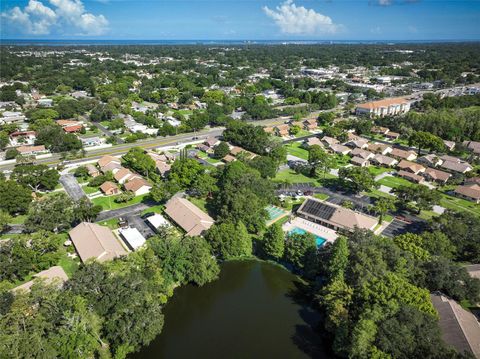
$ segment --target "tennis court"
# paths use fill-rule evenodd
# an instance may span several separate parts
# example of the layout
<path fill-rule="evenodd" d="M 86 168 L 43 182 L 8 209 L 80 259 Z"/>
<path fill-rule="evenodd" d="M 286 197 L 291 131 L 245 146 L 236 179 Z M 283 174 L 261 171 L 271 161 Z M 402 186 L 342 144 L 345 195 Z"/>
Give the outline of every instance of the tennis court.
<path fill-rule="evenodd" d="M 271 205 L 270 205 L 265 208 L 268 213 L 270 222 L 271 221 L 274 220 L 282 216 L 288 212 L 278 207 Z"/>

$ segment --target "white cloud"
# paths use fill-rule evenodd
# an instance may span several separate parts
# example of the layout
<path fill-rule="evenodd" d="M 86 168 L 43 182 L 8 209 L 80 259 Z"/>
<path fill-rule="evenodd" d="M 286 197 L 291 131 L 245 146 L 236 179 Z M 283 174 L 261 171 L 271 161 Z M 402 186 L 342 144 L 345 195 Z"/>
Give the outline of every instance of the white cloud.
<path fill-rule="evenodd" d="M 338 32 L 341 26 L 333 23 L 333 20 L 329 17 L 320 13 L 319 13 L 312 9 L 308 9 L 302 6 L 296 6 L 293 2 L 293 0 L 286 0 L 285 2 L 278 6 L 273 10 L 264 5 L 263 10 L 265 14 L 273 20 L 283 33 L 290 34 L 305 34 L 334 33 Z"/>
<path fill-rule="evenodd" d="M 378 4 L 382 6 L 387 6 L 392 4 L 392 0 L 378 0 Z"/>
<path fill-rule="evenodd" d="M 45 6 L 42 2 L 35 0 L 29 0 L 28 4 L 23 10 L 18 7 L 15 7 L 9 11 L 1 13 L 1 17 L 24 33 L 31 35 L 42 35 L 51 34 L 56 28 L 61 29 L 63 33 L 67 34 L 73 31 L 75 35 L 100 35 L 104 33 L 108 30 L 108 20 L 102 15 L 95 15 L 86 11 L 81 0 L 48 0 L 53 7 Z"/>

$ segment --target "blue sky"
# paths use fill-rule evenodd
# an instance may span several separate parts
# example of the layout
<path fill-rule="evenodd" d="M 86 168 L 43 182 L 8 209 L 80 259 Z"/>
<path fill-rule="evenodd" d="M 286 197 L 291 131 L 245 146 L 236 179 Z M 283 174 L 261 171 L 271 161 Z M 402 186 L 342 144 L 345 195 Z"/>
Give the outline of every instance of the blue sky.
<path fill-rule="evenodd" d="M 1 39 L 24 39 L 148 39 L 152 40 L 211 39 L 350 40 L 480 40 L 480 0 L 459 1 L 429 0 L 283 0 L 276 1 L 265 0 L 148 0 L 1 0 L 0 4 L 1 22 Z"/>

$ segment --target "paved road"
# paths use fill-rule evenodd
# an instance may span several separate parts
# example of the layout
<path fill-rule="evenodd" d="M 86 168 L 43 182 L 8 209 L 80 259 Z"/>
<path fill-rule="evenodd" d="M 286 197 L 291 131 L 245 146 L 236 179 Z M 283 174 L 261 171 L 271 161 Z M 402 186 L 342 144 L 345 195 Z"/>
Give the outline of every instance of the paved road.
<path fill-rule="evenodd" d="M 394 218 L 392 222 L 383 230 L 381 234 L 389 238 L 409 232 L 414 233 L 419 233 L 423 231 L 425 224 L 426 223 L 417 219 L 410 223 Z"/>
<path fill-rule="evenodd" d="M 130 206 L 112 210 L 104 211 L 99 214 L 96 219 L 97 222 L 112 219 L 112 218 L 125 217 L 135 214 L 137 214 L 152 206 L 154 204 L 142 203 L 137 204 Z"/>
<path fill-rule="evenodd" d="M 1 234 L 20 234 L 24 232 L 25 226 L 22 224 L 9 224 L 8 227 L 9 228 L 5 231 L 1 232 Z"/>
<path fill-rule="evenodd" d="M 102 133 L 109 137 L 114 136 L 116 135 L 110 131 L 105 127 L 101 124 L 96 122 L 91 122 L 93 125 L 94 126 L 99 129 Z M 125 141 L 119 137 L 117 137 L 117 141 L 120 145 L 121 144 L 125 143 Z"/>
<path fill-rule="evenodd" d="M 98 159 L 107 154 L 112 156 L 124 154 L 132 147 L 141 147 L 146 149 L 150 149 L 162 146 L 172 146 L 181 143 L 187 142 L 192 140 L 193 134 L 191 133 L 186 133 L 175 136 L 159 137 L 131 143 L 126 143 L 90 151 L 87 152 L 85 157 L 69 161 L 71 163 L 76 163 Z M 224 128 L 220 127 L 199 131 L 195 134 L 200 139 L 219 136 L 223 133 Z M 44 164 L 52 166 L 56 166 L 61 161 L 60 154 L 53 154 L 51 157 L 34 161 L 38 164 Z M 12 170 L 16 163 L 12 164 L 5 165 L 0 165 L 0 170 Z"/>
<path fill-rule="evenodd" d="M 75 201 L 79 201 L 81 198 L 86 196 L 82 188 L 76 179 L 73 174 L 62 174 L 59 180 L 62 185 L 69 196 Z"/>

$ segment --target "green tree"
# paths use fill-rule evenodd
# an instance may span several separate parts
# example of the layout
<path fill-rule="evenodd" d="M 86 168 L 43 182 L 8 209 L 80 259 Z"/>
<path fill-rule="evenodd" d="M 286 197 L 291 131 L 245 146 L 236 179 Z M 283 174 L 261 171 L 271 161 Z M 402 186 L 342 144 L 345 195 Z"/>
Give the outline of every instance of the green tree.
<path fill-rule="evenodd" d="M 48 190 L 52 190 L 58 185 L 60 176 L 56 169 L 51 169 L 46 165 L 40 164 L 36 165 L 28 164 L 23 165 L 17 165 L 14 169 L 12 173 L 12 179 L 25 186 L 25 187 L 29 187 L 34 191 L 38 191 L 39 189 Z"/>
<path fill-rule="evenodd" d="M 215 146 L 214 150 L 213 157 L 217 159 L 220 159 L 226 156 L 230 151 L 230 149 L 227 143 L 223 141 L 216 146 Z"/>
<path fill-rule="evenodd" d="M 421 155 L 421 150 L 427 148 L 433 151 L 440 152 L 445 151 L 445 145 L 441 138 L 429 132 L 419 131 L 414 131 L 410 136 L 408 140 L 410 146 L 414 145 L 418 147 L 418 154 Z"/>
<path fill-rule="evenodd" d="M 70 228 L 75 218 L 74 209 L 74 205 L 71 199 L 64 193 L 56 193 L 51 196 L 45 197 L 33 203 L 30 209 L 25 225 L 28 231 L 32 232 L 40 230 L 55 231 L 59 231 Z"/>
<path fill-rule="evenodd" d="M 8 228 L 8 224 L 11 223 L 12 219 L 11 215 L 8 213 L 2 210 L 0 210 L 0 233 L 7 229 Z"/>
<path fill-rule="evenodd" d="M 389 197 L 381 197 L 376 200 L 374 205 L 373 207 L 373 211 L 379 215 L 379 223 L 382 224 L 385 215 L 390 211 L 394 211 L 396 208 L 394 199 Z"/>
<path fill-rule="evenodd" d="M 321 168 L 324 174 L 331 168 L 332 162 L 330 159 L 328 154 L 318 145 L 314 145 L 309 147 L 308 152 L 308 162 L 311 167 L 310 176 L 313 177 L 316 175 L 317 169 Z"/>
<path fill-rule="evenodd" d="M 263 238 L 263 249 L 266 255 L 275 259 L 278 260 L 282 258 L 284 254 L 285 248 L 285 236 L 281 226 L 278 224 L 272 224 L 266 231 Z"/>
<path fill-rule="evenodd" d="M 22 214 L 27 211 L 32 199 L 31 191 L 19 184 L 12 180 L 5 181 L 0 179 L 0 198 L 2 199 L 0 202 L 0 209 L 5 211 L 11 215 L 18 214 Z"/>
<path fill-rule="evenodd" d="M 285 260 L 290 263 L 296 268 L 301 270 L 305 268 L 307 263 L 310 261 L 312 256 L 315 256 L 317 248 L 315 239 L 313 235 L 309 233 L 303 234 L 289 234 L 286 239 L 285 244 Z"/>
<path fill-rule="evenodd" d="M 353 192 L 358 193 L 363 191 L 367 191 L 378 186 L 374 179 L 374 175 L 369 172 L 367 168 L 353 166 L 355 167 L 342 167 L 339 171 L 339 178 L 343 180 L 346 186 L 348 186 Z"/>
<path fill-rule="evenodd" d="M 205 238 L 212 247 L 213 253 L 222 259 L 232 259 L 245 256 L 250 256 L 252 253 L 252 241 L 250 235 L 249 235 L 245 226 L 241 221 L 237 224 L 229 222 L 224 222 L 222 223 L 213 225 L 208 231 L 205 236 Z"/>
<path fill-rule="evenodd" d="M 155 172 L 155 161 L 147 154 L 145 152 L 142 148 L 138 147 L 132 147 L 122 158 L 125 166 L 147 177 Z"/>

